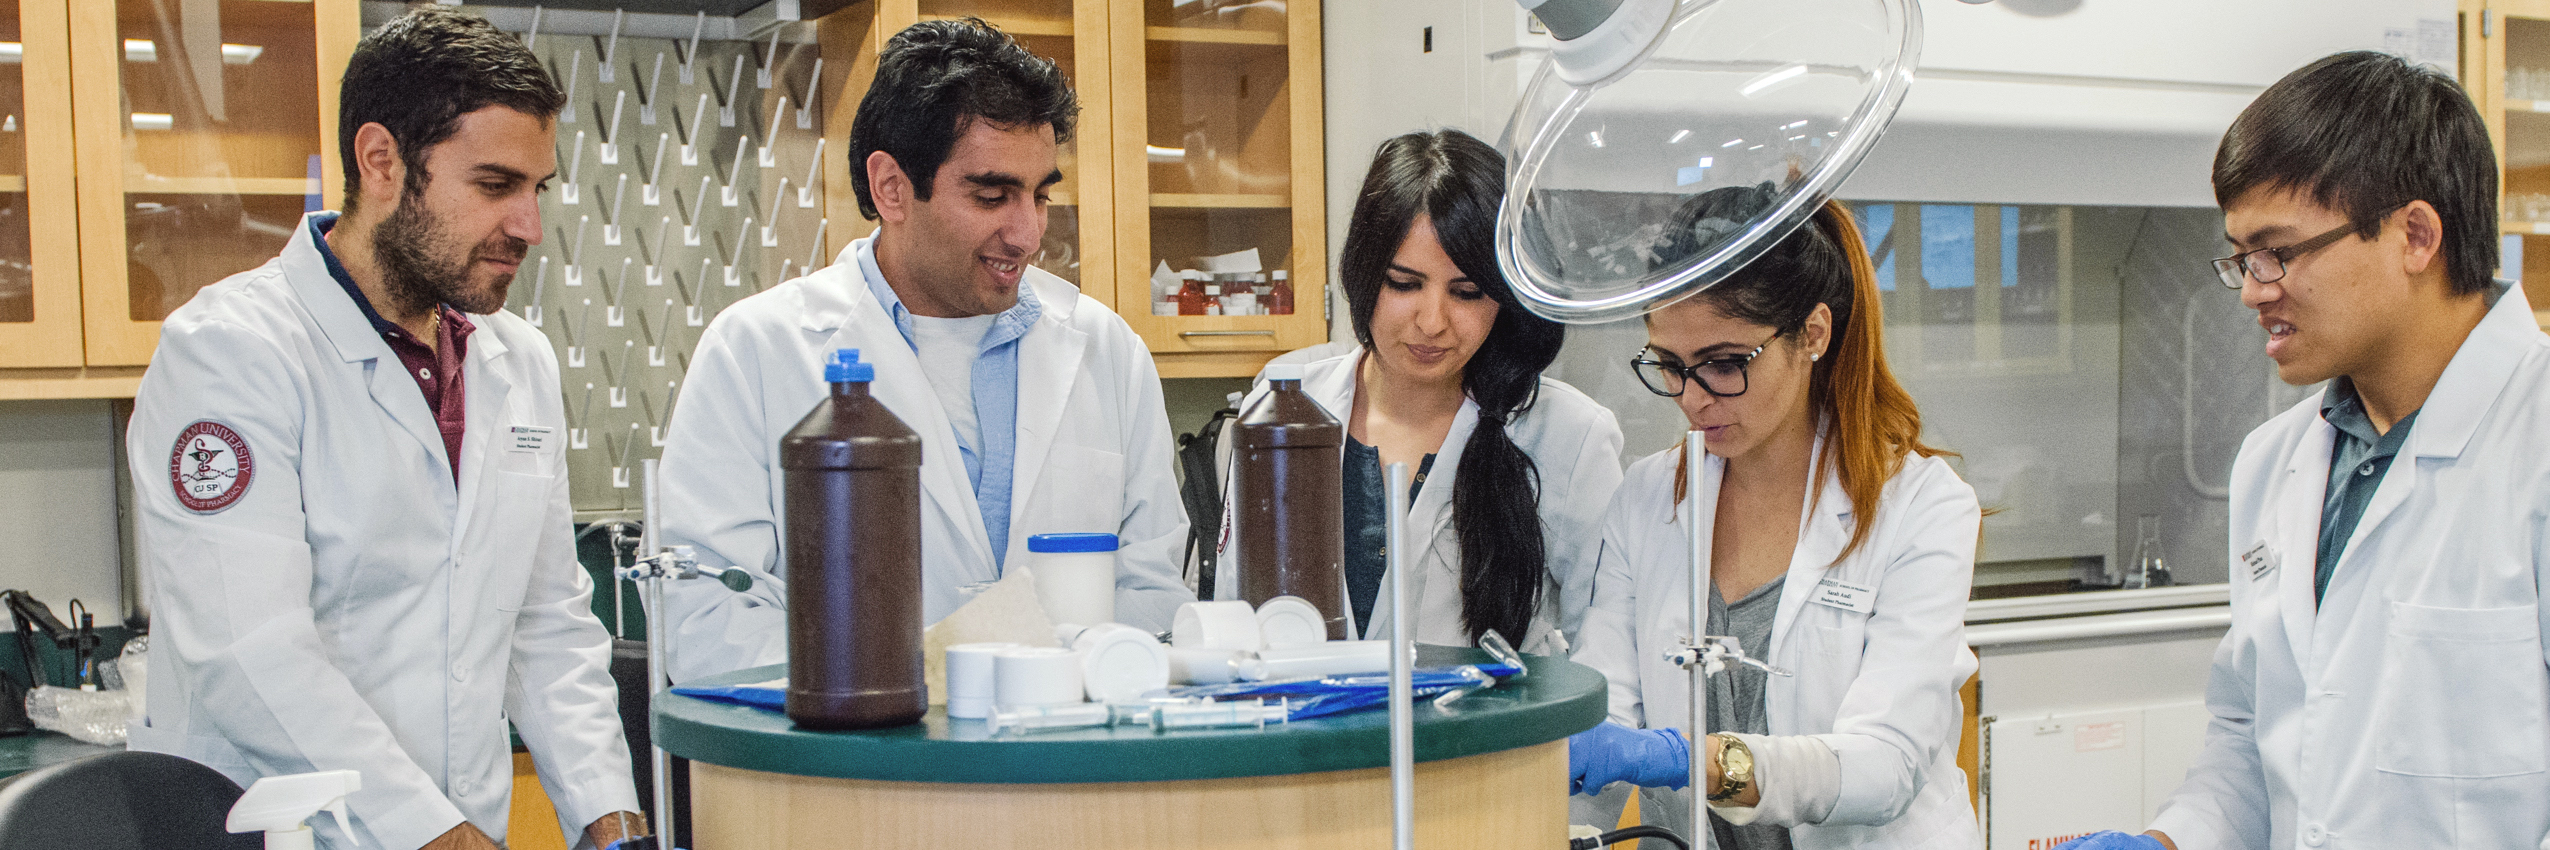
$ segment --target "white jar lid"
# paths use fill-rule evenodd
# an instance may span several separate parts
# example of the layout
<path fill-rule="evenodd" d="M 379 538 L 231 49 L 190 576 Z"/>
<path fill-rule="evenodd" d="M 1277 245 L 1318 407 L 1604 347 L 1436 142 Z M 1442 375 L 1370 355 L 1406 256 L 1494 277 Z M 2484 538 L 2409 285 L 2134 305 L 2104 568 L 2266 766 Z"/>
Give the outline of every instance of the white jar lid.
<path fill-rule="evenodd" d="M 1267 649 L 1283 649 L 1320 644 L 1328 639 L 1325 619 L 1317 608 L 1305 599 L 1292 596 L 1283 596 L 1269 600 L 1255 611 L 1261 634 L 1261 647 Z"/>
<path fill-rule="evenodd" d="M 1166 687 L 1170 673 L 1170 665 L 1166 651 L 1153 636 L 1138 629 L 1120 624 L 1106 624 L 1083 631 L 1073 644 L 1080 654 L 1085 694 L 1093 702 L 1114 703 L 1139 701 L 1146 693 Z"/>

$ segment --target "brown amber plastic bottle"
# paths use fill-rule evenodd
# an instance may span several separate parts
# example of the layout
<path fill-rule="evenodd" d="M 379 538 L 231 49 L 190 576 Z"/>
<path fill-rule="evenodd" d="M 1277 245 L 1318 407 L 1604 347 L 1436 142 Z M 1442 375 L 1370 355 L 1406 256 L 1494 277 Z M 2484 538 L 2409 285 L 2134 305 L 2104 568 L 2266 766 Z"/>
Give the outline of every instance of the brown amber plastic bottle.
<path fill-rule="evenodd" d="M 1298 596 L 1320 609 L 1331 640 L 1348 640 L 1345 579 L 1343 570 L 1342 475 L 1344 429 L 1340 421 L 1300 390 L 1302 366 L 1286 364 L 1268 367 L 1269 391 L 1239 415 L 1234 427 L 1232 547 L 1242 598 L 1256 606 L 1278 596 Z"/>
<path fill-rule="evenodd" d="M 922 643 L 922 568 L 919 471 L 923 451 L 920 437 L 869 392 L 875 366 L 859 361 L 856 349 L 841 349 L 825 367 L 831 393 L 780 440 L 790 645 L 786 714 L 800 726 L 818 729 L 875 728 L 915 723 L 927 712 Z"/>

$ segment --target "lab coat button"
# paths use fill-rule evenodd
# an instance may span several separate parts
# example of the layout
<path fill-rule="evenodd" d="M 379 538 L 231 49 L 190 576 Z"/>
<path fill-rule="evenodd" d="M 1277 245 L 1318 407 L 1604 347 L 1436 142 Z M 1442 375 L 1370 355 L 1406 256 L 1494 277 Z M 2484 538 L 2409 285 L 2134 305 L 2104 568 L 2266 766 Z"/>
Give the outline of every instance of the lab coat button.
<path fill-rule="evenodd" d="M 2307 826 L 2304 833 L 2304 840 L 2306 844 L 2314 847 L 2321 846 L 2325 841 L 2327 834 L 2321 825 L 2315 823 Z"/>
<path fill-rule="evenodd" d="M 455 663 L 451 669 L 452 678 L 456 681 L 465 681 L 466 677 L 465 667 L 461 664 Z"/>

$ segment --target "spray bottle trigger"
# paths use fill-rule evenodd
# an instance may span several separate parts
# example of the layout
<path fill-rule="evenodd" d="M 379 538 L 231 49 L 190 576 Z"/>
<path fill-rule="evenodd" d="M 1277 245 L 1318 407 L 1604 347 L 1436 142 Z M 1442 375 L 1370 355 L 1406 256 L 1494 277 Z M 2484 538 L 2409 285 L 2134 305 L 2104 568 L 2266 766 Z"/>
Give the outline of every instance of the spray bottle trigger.
<path fill-rule="evenodd" d="M 347 837 L 348 842 L 357 845 L 361 844 L 358 836 L 351 828 L 346 805 L 342 796 L 323 808 L 333 815 L 341 830 Z"/>

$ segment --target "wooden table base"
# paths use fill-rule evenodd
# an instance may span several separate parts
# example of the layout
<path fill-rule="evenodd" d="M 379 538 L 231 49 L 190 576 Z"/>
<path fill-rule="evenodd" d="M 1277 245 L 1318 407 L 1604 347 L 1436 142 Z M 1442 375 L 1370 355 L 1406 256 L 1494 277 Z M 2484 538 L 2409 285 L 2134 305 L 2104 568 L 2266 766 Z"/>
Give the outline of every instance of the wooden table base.
<path fill-rule="evenodd" d="M 700 850 L 775 850 L 779 848 L 1106 848 L 1110 850 L 1232 848 L 1277 850 L 1388 847 L 1391 828 L 1389 777 L 1386 769 L 1190 781 L 1019 785 L 896 782 L 795 776 L 693 763 L 694 834 Z M 1551 850 L 1566 847 L 1566 752 L 1564 739 L 1512 750 L 1419 764 L 1416 778 L 1418 846 L 1478 850 Z"/>

